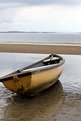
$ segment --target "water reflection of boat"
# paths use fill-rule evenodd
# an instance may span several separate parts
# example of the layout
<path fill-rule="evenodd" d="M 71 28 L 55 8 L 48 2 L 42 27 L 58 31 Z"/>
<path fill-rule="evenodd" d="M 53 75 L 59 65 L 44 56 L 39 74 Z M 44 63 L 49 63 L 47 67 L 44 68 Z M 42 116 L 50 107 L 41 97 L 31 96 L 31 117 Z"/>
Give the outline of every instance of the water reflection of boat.
<path fill-rule="evenodd" d="M 63 70 L 64 59 L 60 56 L 52 54 L 42 60 L 35 63 L 22 69 L 16 71 L 12 73 L 1 78 L 0 79 L 1 82 L 10 90 L 17 93 L 28 94 L 33 94 L 38 91 L 40 91 L 50 86 L 55 83 L 62 72 Z"/>
<path fill-rule="evenodd" d="M 5 111 L 4 118 L 3 116 L 4 121 L 25 121 L 27 119 L 29 121 L 38 121 L 36 120 L 44 121 L 53 120 L 53 119 L 55 115 L 56 114 L 57 114 L 61 107 L 63 102 L 63 89 L 61 84 L 59 80 L 56 83 L 49 88 L 40 93 L 38 96 L 31 98 L 22 98 L 17 95 L 12 97 L 12 99 L 11 100 L 7 99 L 7 97 L 5 98 L 9 101 L 7 101 L 8 105 L 5 107 Z"/>

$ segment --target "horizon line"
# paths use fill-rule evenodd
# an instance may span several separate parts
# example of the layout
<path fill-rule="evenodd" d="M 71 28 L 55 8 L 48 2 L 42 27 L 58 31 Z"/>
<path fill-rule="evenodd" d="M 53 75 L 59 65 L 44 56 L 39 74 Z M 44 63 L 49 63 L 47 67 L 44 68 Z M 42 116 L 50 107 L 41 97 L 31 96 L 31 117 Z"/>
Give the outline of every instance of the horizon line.
<path fill-rule="evenodd" d="M 14 30 L 16 31 L 0 31 L 0 33 L 81 33 L 81 32 L 60 32 L 48 31 L 18 31 Z"/>

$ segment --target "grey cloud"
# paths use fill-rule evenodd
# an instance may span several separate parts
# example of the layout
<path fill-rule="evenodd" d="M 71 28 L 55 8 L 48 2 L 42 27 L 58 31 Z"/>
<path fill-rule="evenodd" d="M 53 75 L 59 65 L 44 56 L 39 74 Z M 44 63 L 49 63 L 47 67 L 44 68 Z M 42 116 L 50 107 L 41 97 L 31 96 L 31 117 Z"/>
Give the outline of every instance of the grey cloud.
<path fill-rule="evenodd" d="M 52 4 L 56 4 L 69 5 L 74 5 L 81 4 L 81 0 L 0 0 L 0 3 L 9 3 L 13 4 L 12 3 L 19 4 L 23 4 L 26 5 L 24 4 L 29 5 L 39 5 Z"/>
<path fill-rule="evenodd" d="M 15 17 L 17 9 L 15 7 L 15 10 L 12 6 L 10 9 L 8 5 L 6 8 L 5 4 L 2 8 L 0 5 L 0 24 L 8 24 L 9 22 L 9 24 L 13 22 L 13 18 Z"/>

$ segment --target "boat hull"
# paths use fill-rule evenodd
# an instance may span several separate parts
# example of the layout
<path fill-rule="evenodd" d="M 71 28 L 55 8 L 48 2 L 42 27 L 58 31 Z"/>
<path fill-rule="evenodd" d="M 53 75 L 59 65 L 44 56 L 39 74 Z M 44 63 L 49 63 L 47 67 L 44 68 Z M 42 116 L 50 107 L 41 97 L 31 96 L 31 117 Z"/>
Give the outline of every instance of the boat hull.
<path fill-rule="evenodd" d="M 35 73 L 30 73 L 30 74 L 26 76 L 26 75 L 22 77 L 18 78 L 19 77 L 15 76 L 12 78 L 6 81 L 3 81 L 3 83 L 7 89 L 8 89 L 16 93 L 21 94 L 29 94 L 33 95 L 35 93 L 43 90 L 47 88 L 53 84 L 58 80 L 58 78 L 62 72 L 63 70 L 63 65 L 60 65 L 60 66 L 53 68 L 53 67 L 49 69 L 41 70 L 33 72 Z"/>
<path fill-rule="evenodd" d="M 47 57 L 37 62 L 32 64 L 32 65 L 27 66 L 21 69 L 7 75 L 1 78 L 0 77 L 0 82 L 2 82 L 5 86 L 8 89 L 16 93 L 21 94 L 33 94 L 37 92 L 41 91 L 47 88 L 56 82 L 58 79 L 63 70 L 63 66 L 65 61 L 64 60 L 62 57 L 57 55 L 52 54 Z"/>

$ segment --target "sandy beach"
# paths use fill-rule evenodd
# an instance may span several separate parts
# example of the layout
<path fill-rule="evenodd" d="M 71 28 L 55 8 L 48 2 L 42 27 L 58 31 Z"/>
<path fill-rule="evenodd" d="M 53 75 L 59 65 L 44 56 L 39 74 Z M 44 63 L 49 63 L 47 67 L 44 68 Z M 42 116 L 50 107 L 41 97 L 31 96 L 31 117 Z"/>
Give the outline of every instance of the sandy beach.
<path fill-rule="evenodd" d="M 65 59 L 64 70 L 57 83 L 48 89 L 42 92 L 38 95 L 33 98 L 23 98 L 9 91 L 0 83 L 0 121 L 81 121 L 81 66 L 80 68 L 81 62 L 81 56 L 78 54 L 81 54 L 80 46 L 73 46 L 71 45 L 68 49 L 67 45 L 61 45 L 62 47 L 60 48 L 55 46 L 50 45 L 50 47 L 47 45 L 46 49 L 44 45 L 41 50 L 40 48 L 42 47 L 40 44 L 38 47 L 35 45 L 17 45 L 15 44 L 11 45 L 9 44 L 5 45 L 1 44 L 0 47 L 0 59 L 1 57 L 0 64 L 0 73 L 5 73 L 13 71 L 13 70 L 24 66 L 28 63 L 29 64 L 42 58 L 47 55 L 46 54 L 43 53 L 54 53 L 62 54 L 61 57 L 62 55 Z M 28 52 L 33 53 L 42 53 L 44 54 L 27 54 Z M 70 52 L 71 47 L 73 47 L 74 48 L 72 52 Z M 65 55 L 67 54 L 74 54 L 72 55 Z M 56 52 L 54 50 L 56 47 Z M 9 52 L 7 53 L 2 53 L 4 52 Z M 12 53 L 12 52 L 16 52 L 17 53 Z M 52 52 L 50 52 L 51 50 L 52 48 Z M 76 50 L 76 54 L 75 52 Z"/>
<path fill-rule="evenodd" d="M 33 53 L 48 54 L 52 53 L 61 54 L 71 54 L 80 55 L 81 53 L 81 45 L 77 44 L 53 44 L 51 45 L 52 44 L 48 45 L 44 44 L 46 45 L 42 44 L 44 45 L 40 44 L 0 44 L 0 52 L 11 52 L 26 53 Z"/>

